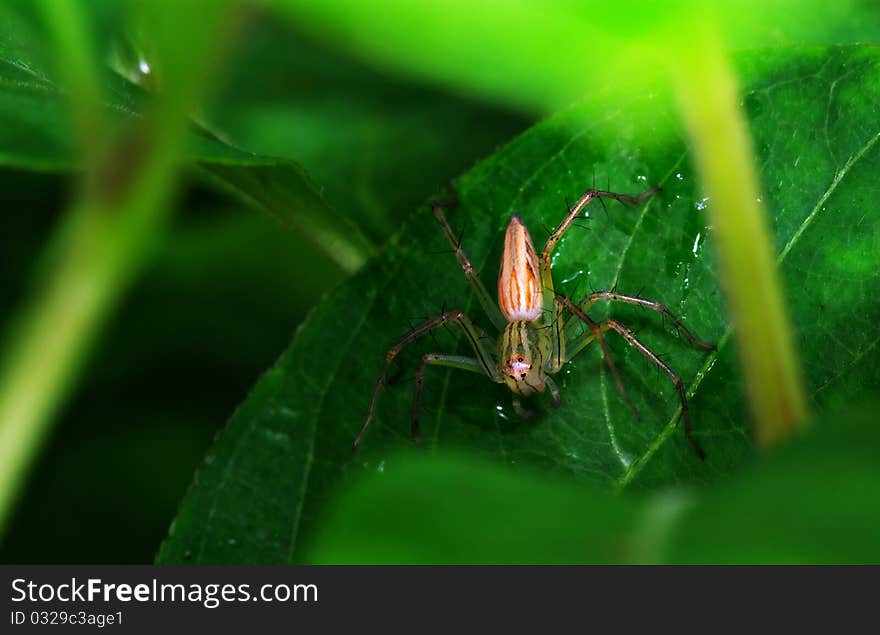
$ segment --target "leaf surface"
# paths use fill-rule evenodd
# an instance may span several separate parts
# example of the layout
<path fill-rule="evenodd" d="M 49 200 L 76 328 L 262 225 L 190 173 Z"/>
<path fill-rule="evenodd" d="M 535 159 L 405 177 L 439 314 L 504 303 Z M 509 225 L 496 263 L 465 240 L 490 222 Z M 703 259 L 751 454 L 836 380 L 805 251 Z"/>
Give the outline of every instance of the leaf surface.
<path fill-rule="evenodd" d="M 621 489 L 653 489 L 678 483 L 709 484 L 753 461 L 744 399 L 731 339 L 732 335 L 713 270 L 712 229 L 706 225 L 706 199 L 699 190 L 674 109 L 659 95 L 649 92 L 598 119 L 582 116 L 594 110 L 579 104 L 540 123 L 458 180 L 459 205 L 447 211 L 486 286 L 493 290 L 504 229 L 511 215 L 520 214 L 538 243 L 565 214 L 566 204 L 592 185 L 633 193 L 659 182 L 664 190 L 636 208 L 590 206 L 586 229 L 574 227 L 561 241 L 552 267 L 557 287 L 573 297 L 612 287 L 663 302 L 700 337 L 719 343 L 715 354 L 692 348 L 655 314 L 620 305 L 609 309 L 680 374 L 688 390 L 695 434 L 709 456 L 703 463 L 693 454 L 678 424 L 677 400 L 671 383 L 619 339 L 608 339 L 628 393 L 644 418 L 635 422 L 618 395 L 597 351 L 590 348 L 557 375 L 563 398 L 560 410 L 548 410 L 545 399 L 531 400 L 537 415 L 525 421 L 514 416 L 508 390 L 474 374 L 430 368 L 426 377 L 421 449 L 411 447 L 408 436 L 413 374 L 420 354 L 427 352 L 469 353 L 464 338 L 442 331 L 413 345 L 405 356 L 399 383 L 388 387 L 379 402 L 377 418 L 361 449 L 353 454 L 349 446 L 366 413 L 373 382 L 387 349 L 412 321 L 453 307 L 466 311 L 482 328 L 490 329 L 427 208 L 417 211 L 371 265 L 338 289 L 300 327 L 286 353 L 255 387 L 210 451 L 159 554 L 159 562 L 298 562 L 330 493 L 365 473 L 393 470 L 395 452 L 426 453 L 463 448 L 487 460 Z M 738 58 L 745 110 L 751 128 L 788 299 L 814 410 L 820 411 L 878 381 L 876 321 L 880 283 L 875 262 L 878 251 L 877 191 L 880 65 L 876 49 L 851 47 L 796 49 L 744 54 Z M 601 319 L 606 309 L 597 306 L 592 315 Z"/>

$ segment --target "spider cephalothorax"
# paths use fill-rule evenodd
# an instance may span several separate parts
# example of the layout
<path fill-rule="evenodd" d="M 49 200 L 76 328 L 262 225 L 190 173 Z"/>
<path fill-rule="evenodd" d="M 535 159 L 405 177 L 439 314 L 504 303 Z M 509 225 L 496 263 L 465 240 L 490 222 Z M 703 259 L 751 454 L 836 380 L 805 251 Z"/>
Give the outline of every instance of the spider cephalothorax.
<path fill-rule="evenodd" d="M 637 338 L 629 328 L 614 319 L 595 321 L 586 313 L 593 304 L 600 300 L 621 302 L 641 306 L 662 313 L 694 345 L 711 350 L 715 347 L 697 339 L 660 303 L 618 293 L 615 289 L 590 293 L 580 304 L 554 291 L 550 258 L 559 239 L 593 198 L 610 198 L 635 205 L 658 190 L 654 188 L 634 196 L 592 189 L 584 193 L 549 237 L 539 257 L 528 231 L 519 216 L 512 216 L 507 228 L 498 281 L 498 304 L 494 303 L 479 278 L 446 219 L 440 203 L 433 206 L 435 216 L 454 249 L 456 257 L 489 319 L 500 333 L 496 351 L 485 344 L 486 335 L 460 311 L 446 311 L 424 322 L 402 337 L 387 353 L 385 363 L 376 382 L 367 418 L 354 442 L 357 448 L 374 415 L 377 398 L 390 364 L 407 344 L 441 326 L 455 323 L 465 332 L 476 357 L 428 353 L 424 356 L 417 372 L 412 421 L 412 436 L 417 439 L 419 407 L 425 369 L 429 365 L 440 365 L 484 374 L 497 383 L 505 383 L 514 394 L 514 409 L 524 413 L 518 398 L 545 392 L 549 388 L 554 407 L 560 403 L 560 393 L 550 376 L 558 372 L 564 364 L 594 342 L 599 343 L 620 395 L 638 418 L 638 413 L 627 397 L 604 338 L 604 332 L 614 331 L 666 373 L 672 381 L 679 395 L 686 437 L 701 458 L 705 455 L 692 435 L 684 387 L 678 375 Z M 566 339 L 566 313 L 588 326 L 582 334 Z"/>
<path fill-rule="evenodd" d="M 518 321 L 508 323 L 503 332 L 499 341 L 498 359 L 502 360 L 501 371 L 505 383 L 516 394 L 526 396 L 544 392 L 546 388 L 545 366 L 550 353 L 550 341 L 546 331 L 534 322 Z"/>

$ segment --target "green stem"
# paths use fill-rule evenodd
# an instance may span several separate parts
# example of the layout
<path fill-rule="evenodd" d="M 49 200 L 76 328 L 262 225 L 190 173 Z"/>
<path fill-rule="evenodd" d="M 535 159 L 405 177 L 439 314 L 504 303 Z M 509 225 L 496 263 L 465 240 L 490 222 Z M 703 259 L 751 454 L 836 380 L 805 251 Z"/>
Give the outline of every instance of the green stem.
<path fill-rule="evenodd" d="M 66 244 L 58 246 L 63 255 L 57 260 L 57 271 L 46 287 L 19 316 L 17 328 L 13 330 L 0 374 L 0 529 L 5 528 L 5 522 L 27 471 L 46 435 L 51 419 L 111 301 L 118 293 L 120 281 L 116 258 L 106 253 L 90 253 L 92 223 L 84 222 L 92 214 L 88 209 L 73 210 L 74 228 L 67 227 L 58 240 Z M 108 240 L 114 240 L 114 231 L 103 232 Z"/>
<path fill-rule="evenodd" d="M 166 31 L 155 31 L 161 45 L 160 61 L 166 61 L 163 90 L 144 117 L 133 121 L 115 138 L 104 128 L 102 114 L 89 109 L 97 102 L 87 96 L 83 101 L 73 94 L 73 105 L 83 138 L 95 124 L 113 141 L 98 154 L 83 149 L 87 170 L 80 200 L 71 207 L 46 251 L 51 267 L 48 278 L 13 322 L 0 368 L 0 535 L 8 527 L 8 518 L 30 466 L 50 428 L 53 415 L 60 406 L 104 321 L 136 274 L 168 217 L 187 123 L 187 110 L 198 93 L 202 77 L 226 9 L 225 2 L 197 2 L 176 4 L 156 1 L 143 7 Z M 81 21 L 49 20 L 59 59 L 86 41 Z M 69 81 L 72 90 L 91 91 L 88 64 L 77 56 Z M 175 8 L 175 21 L 164 18 Z M 47 2 L 45 11 L 51 11 L 56 4 Z"/>
<path fill-rule="evenodd" d="M 5 528 L 7 519 L 27 472 L 50 427 L 51 419 L 71 385 L 96 335 L 113 307 L 136 274 L 169 213 L 169 201 L 175 181 L 177 155 L 184 127 L 166 120 L 163 131 L 157 134 L 147 162 L 120 203 L 112 206 L 91 201 L 72 208 L 48 249 L 52 262 L 52 272 L 46 283 L 16 320 L 0 372 L 0 532 Z"/>
<path fill-rule="evenodd" d="M 695 20 L 687 35 L 688 46 L 682 49 L 675 67 L 679 99 L 704 186 L 710 199 L 709 207 L 722 278 L 735 331 L 758 443 L 765 447 L 786 439 L 806 420 L 806 400 L 782 293 L 767 220 L 759 202 L 760 198 L 748 130 L 738 105 L 739 97 L 735 76 L 722 47 L 720 36 L 711 19 Z"/>

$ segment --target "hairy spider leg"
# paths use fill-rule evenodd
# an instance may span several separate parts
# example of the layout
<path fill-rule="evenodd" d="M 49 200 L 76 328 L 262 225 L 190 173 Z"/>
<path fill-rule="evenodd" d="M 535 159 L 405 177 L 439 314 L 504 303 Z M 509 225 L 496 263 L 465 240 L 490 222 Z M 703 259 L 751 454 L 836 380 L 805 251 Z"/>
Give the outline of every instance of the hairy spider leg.
<path fill-rule="evenodd" d="M 550 392 L 551 396 L 551 407 L 555 409 L 559 407 L 561 402 L 561 394 L 559 389 L 555 382 L 549 376 L 545 376 L 544 380 L 546 385 Z"/>
<path fill-rule="evenodd" d="M 628 396 L 623 384 L 620 374 L 614 361 L 600 325 L 582 311 L 575 317 L 585 323 L 589 330 L 579 338 L 573 341 L 578 347 L 572 347 L 569 343 L 568 348 L 575 348 L 575 350 L 568 352 L 563 360 L 562 364 L 573 359 L 575 355 L 593 341 L 598 342 L 602 352 L 602 356 L 610 371 L 616 387 L 617 391 L 636 419 L 641 421 L 641 416 L 637 409 Z M 570 301 L 566 296 L 556 293 L 553 301 L 560 303 L 565 308 Z"/>
<path fill-rule="evenodd" d="M 435 202 L 432 206 L 434 214 L 443 232 L 453 249 L 457 260 L 466 278 L 472 287 L 486 315 L 499 331 L 503 331 L 507 322 L 496 303 L 479 278 L 470 260 L 461 245 L 461 240 L 455 235 L 444 214 L 441 204 Z"/>
<path fill-rule="evenodd" d="M 635 336 L 631 329 L 614 319 L 607 319 L 597 323 L 591 319 L 575 304 L 568 298 L 558 294 L 556 296 L 563 305 L 579 318 L 590 323 L 597 324 L 602 331 L 613 330 L 626 340 L 631 345 L 662 370 L 671 380 L 679 395 L 681 414 L 685 424 L 685 436 L 701 460 L 705 458 L 705 453 L 693 437 L 686 394 L 681 378 L 665 363 Z"/>
<path fill-rule="evenodd" d="M 383 366 L 376 380 L 370 405 L 366 420 L 353 443 L 353 449 L 357 448 L 374 416 L 379 393 L 384 384 L 383 381 L 391 364 L 405 346 L 438 328 L 451 324 L 458 325 L 466 335 L 476 354 L 476 360 L 481 370 L 491 379 L 499 383 L 503 381 L 497 370 L 493 353 L 482 341 L 483 334 L 461 311 L 455 310 L 443 313 L 420 324 L 399 339 L 387 352 Z"/>
<path fill-rule="evenodd" d="M 621 202 L 636 204 L 647 198 L 659 190 L 659 187 L 653 187 L 637 195 L 629 195 L 594 189 L 589 189 L 577 200 L 564 219 L 549 236 L 540 257 L 540 264 L 542 284 L 544 291 L 545 306 L 553 306 L 552 311 L 545 315 L 545 323 L 552 328 L 552 349 L 550 359 L 557 371 L 560 367 L 565 356 L 564 322 L 561 317 L 560 305 L 555 300 L 551 269 L 551 256 L 558 242 L 584 208 L 595 198 L 610 198 Z"/>
<path fill-rule="evenodd" d="M 414 442 L 419 440 L 419 418 L 421 399 L 425 370 L 428 365 L 436 365 L 485 374 L 485 369 L 478 359 L 463 356 L 428 353 L 423 356 L 415 377 L 415 388 L 412 413 L 411 435 Z"/>
<path fill-rule="evenodd" d="M 582 311 L 587 312 L 594 303 L 603 300 L 624 303 L 644 307 L 659 313 L 669 320 L 682 335 L 693 345 L 711 351 L 716 349 L 714 344 L 702 341 L 686 328 L 683 323 L 670 312 L 666 306 L 658 302 L 618 293 L 614 290 L 604 290 L 591 293 L 578 304 Z"/>
<path fill-rule="evenodd" d="M 522 403 L 522 401 L 518 395 L 514 395 L 512 399 L 512 406 L 515 413 L 520 419 L 528 419 L 534 416 L 534 412 L 525 407 Z"/>

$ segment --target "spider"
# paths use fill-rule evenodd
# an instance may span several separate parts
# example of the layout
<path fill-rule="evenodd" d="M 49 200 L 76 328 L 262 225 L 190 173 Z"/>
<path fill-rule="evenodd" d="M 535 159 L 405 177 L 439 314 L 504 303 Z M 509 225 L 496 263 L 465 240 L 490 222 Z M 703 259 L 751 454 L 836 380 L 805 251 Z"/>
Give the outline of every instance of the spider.
<path fill-rule="evenodd" d="M 616 288 L 593 292 L 578 303 L 555 291 L 551 273 L 551 256 L 559 240 L 586 206 L 594 199 L 610 198 L 623 203 L 638 204 L 659 190 L 655 187 L 635 196 L 594 189 L 587 190 L 568 211 L 567 215 L 549 236 L 540 255 L 536 253 L 530 234 L 518 214 L 512 217 L 506 230 L 498 283 L 498 304 L 493 301 L 447 221 L 443 208 L 447 203 L 432 203 L 433 212 L 443 232 L 453 248 L 457 260 L 488 318 L 500 333 L 495 351 L 487 343 L 488 337 L 460 310 L 445 311 L 423 322 L 401 337 L 387 352 L 384 364 L 376 380 L 366 420 L 352 444 L 356 450 L 374 417 L 378 397 L 390 366 L 405 346 L 444 325 L 458 325 L 472 345 L 475 357 L 430 353 L 424 355 L 416 373 L 411 432 L 415 442 L 419 435 L 419 410 L 425 370 L 428 365 L 443 366 L 483 374 L 495 382 L 506 384 L 514 394 L 513 407 L 519 416 L 529 416 L 519 400 L 549 390 L 554 409 L 560 405 L 560 391 L 551 377 L 593 342 L 598 343 L 620 395 L 638 421 L 640 415 L 628 397 L 605 340 L 604 333 L 614 331 L 671 378 L 679 397 L 686 438 L 701 460 L 706 456 L 692 434 L 686 394 L 681 378 L 639 339 L 630 328 L 615 319 L 593 320 L 586 312 L 598 301 L 620 302 L 650 309 L 664 315 L 692 345 L 714 351 L 714 345 L 698 339 L 661 303 L 617 292 Z M 566 337 L 566 312 L 587 326 L 582 333 L 570 338 Z"/>

